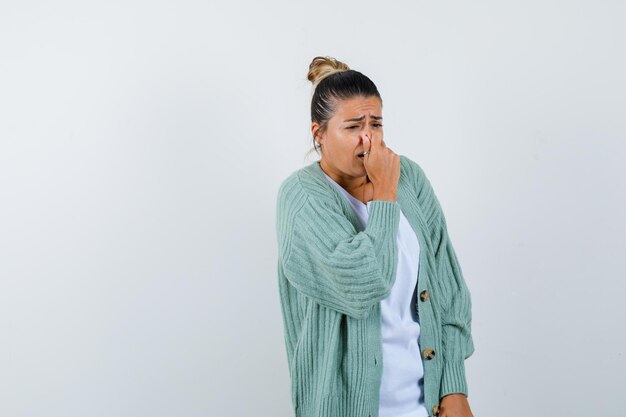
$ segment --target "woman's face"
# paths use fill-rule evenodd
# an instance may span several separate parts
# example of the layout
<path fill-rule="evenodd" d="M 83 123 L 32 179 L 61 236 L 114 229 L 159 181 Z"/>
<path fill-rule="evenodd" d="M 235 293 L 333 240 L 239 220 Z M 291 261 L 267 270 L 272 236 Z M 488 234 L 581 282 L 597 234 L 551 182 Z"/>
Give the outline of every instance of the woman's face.
<path fill-rule="evenodd" d="M 312 123 L 312 132 L 321 146 L 322 157 L 320 163 L 338 176 L 346 178 L 363 177 L 366 173 L 363 160 L 357 156 L 364 151 L 363 139 L 366 134 L 371 139 L 372 137 L 383 138 L 381 101 L 375 96 L 370 97 L 356 97 L 351 99 L 339 101 L 334 115 L 328 122 L 327 131 L 320 135 L 317 131 L 320 126 L 316 123 Z"/>

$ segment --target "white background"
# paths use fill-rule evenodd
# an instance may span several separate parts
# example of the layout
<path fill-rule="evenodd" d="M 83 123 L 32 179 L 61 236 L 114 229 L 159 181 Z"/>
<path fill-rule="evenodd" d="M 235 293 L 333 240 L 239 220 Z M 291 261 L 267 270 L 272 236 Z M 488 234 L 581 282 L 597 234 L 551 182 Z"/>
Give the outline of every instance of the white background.
<path fill-rule="evenodd" d="M 626 222 L 625 218 L 626 106 L 626 6 L 620 1 L 329 1 L 307 2 L 117 1 L 1 2 L 0 10 L 0 417 L 168 416 L 292 416 L 276 271 L 275 199 L 279 183 L 290 173 L 317 157 L 303 158 L 311 147 L 309 62 L 317 55 L 331 55 L 369 76 L 382 92 L 387 146 L 419 163 L 429 177 L 442 204 L 473 303 L 474 355 L 466 361 L 470 404 L 476 417 L 595 416 L 622 414 L 626 379 L 625 334 Z"/>

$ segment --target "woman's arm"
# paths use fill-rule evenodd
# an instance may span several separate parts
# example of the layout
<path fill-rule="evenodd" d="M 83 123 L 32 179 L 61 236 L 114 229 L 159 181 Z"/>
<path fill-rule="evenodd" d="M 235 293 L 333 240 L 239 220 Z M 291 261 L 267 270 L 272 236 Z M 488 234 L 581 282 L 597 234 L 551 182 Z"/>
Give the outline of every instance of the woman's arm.
<path fill-rule="evenodd" d="M 393 285 L 397 267 L 397 234 L 400 217 L 400 208 L 397 202 L 382 200 L 374 200 L 369 203 L 369 215 L 367 227 L 358 233 L 353 224 L 337 209 L 308 196 L 295 184 L 280 186 L 277 204 L 277 229 L 279 248 L 279 266 L 290 284 L 304 294 L 323 306 L 358 319 L 365 319 L 374 305 L 388 295 Z"/>
<path fill-rule="evenodd" d="M 412 168 L 416 194 L 418 198 L 418 202 L 428 220 L 430 237 L 434 248 L 437 276 L 433 283 L 438 293 L 437 299 L 442 322 L 443 376 L 442 374 L 440 398 L 453 393 L 468 394 L 468 389 L 465 374 L 464 360 L 471 356 L 474 351 L 474 347 L 471 331 L 472 314 L 471 297 L 448 232 L 446 219 L 439 201 L 427 177 L 419 164 L 403 156 L 406 166 Z"/>
<path fill-rule="evenodd" d="M 441 218 L 437 225 L 438 235 L 438 244 L 435 254 L 439 279 L 439 291 L 442 296 L 441 304 L 443 356 L 444 364 L 441 385 L 440 397 L 453 393 L 461 393 L 467 396 L 468 390 L 465 375 L 464 360 L 471 356 L 474 350 L 471 328 L 472 315 L 471 310 L 471 295 L 463 277 L 462 271 L 457 258 L 447 230 L 445 218 L 441 212 Z"/>

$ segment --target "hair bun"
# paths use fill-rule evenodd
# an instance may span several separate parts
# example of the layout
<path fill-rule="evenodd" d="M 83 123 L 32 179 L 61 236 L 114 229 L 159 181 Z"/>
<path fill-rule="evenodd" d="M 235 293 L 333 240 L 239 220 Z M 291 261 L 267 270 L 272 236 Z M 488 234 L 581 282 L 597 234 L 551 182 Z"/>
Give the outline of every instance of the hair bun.
<path fill-rule="evenodd" d="M 329 56 L 316 56 L 309 65 L 309 69 L 307 77 L 313 84 L 315 86 L 325 78 L 335 73 L 350 70 L 348 65 Z"/>

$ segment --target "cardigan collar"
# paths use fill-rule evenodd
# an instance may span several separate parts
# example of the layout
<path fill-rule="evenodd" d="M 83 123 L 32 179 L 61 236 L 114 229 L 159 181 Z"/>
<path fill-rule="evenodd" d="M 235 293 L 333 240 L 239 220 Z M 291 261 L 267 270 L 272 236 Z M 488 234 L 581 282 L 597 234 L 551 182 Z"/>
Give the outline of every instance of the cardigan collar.
<path fill-rule="evenodd" d="M 423 230 L 426 225 L 420 208 L 417 202 L 417 191 L 415 188 L 416 181 L 410 177 L 408 165 L 404 155 L 399 155 L 401 163 L 400 166 L 400 176 L 398 184 L 397 201 L 401 210 L 416 233 L 422 245 L 424 242 Z M 349 204 L 344 195 L 333 185 L 328 180 L 325 176 L 319 161 L 315 161 L 303 168 L 315 185 L 321 187 L 321 189 L 315 190 L 331 198 L 335 203 L 340 205 L 343 213 L 349 218 L 358 232 L 363 230 L 352 208 Z"/>

